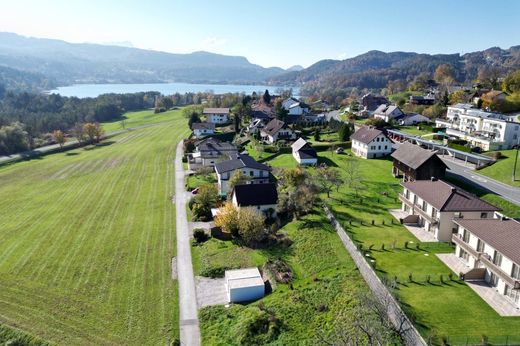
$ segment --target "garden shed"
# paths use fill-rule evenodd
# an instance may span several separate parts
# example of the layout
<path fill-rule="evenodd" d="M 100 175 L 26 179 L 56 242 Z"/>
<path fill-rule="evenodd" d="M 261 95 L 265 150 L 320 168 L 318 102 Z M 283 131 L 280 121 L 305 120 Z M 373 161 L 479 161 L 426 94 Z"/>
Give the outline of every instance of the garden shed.
<path fill-rule="evenodd" d="M 225 280 L 226 290 L 229 302 L 241 302 L 252 301 L 263 297 L 265 293 L 265 285 L 258 268 L 244 268 L 246 269 L 229 270 L 225 272 Z"/>

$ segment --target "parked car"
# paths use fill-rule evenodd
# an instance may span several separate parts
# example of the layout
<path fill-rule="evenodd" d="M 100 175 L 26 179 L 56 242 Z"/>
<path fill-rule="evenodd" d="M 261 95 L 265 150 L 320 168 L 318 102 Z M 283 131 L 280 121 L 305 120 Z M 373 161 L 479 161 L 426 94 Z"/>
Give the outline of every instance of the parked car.
<path fill-rule="evenodd" d="M 191 193 L 195 195 L 199 192 L 199 188 L 196 188 L 192 190 Z"/>
<path fill-rule="evenodd" d="M 341 147 L 339 147 L 335 150 L 336 154 L 339 154 L 344 152 L 344 149 Z"/>

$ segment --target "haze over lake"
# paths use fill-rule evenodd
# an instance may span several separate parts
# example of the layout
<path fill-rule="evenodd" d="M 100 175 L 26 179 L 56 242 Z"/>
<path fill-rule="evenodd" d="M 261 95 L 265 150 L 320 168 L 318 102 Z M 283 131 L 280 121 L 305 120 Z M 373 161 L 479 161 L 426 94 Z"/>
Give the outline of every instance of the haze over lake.
<path fill-rule="evenodd" d="M 48 91 L 50 93 L 56 93 L 63 96 L 84 98 L 89 97 L 96 97 L 102 94 L 111 93 L 131 93 L 151 91 L 157 91 L 165 95 L 169 95 L 177 93 L 183 94 L 189 92 L 204 92 L 211 91 L 216 94 L 231 93 L 241 93 L 250 94 L 255 91 L 258 92 L 263 92 L 267 89 L 271 94 L 275 94 L 280 87 L 276 86 L 254 85 L 218 84 L 200 84 L 178 83 L 152 83 L 148 84 L 80 84 L 61 87 Z M 293 87 L 293 94 L 298 96 L 299 89 Z"/>

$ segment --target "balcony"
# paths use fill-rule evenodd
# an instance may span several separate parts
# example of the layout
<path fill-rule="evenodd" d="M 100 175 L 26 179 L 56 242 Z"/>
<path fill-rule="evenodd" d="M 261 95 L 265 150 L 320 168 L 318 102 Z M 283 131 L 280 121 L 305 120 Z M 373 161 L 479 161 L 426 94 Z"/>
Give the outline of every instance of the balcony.
<path fill-rule="evenodd" d="M 480 259 L 481 263 L 485 265 L 484 266 L 495 274 L 502 279 L 505 283 L 511 287 L 516 289 L 520 289 L 520 281 L 514 279 L 501 269 L 500 267 L 493 263 L 492 258 L 488 254 L 482 253 L 480 257 Z"/>
<path fill-rule="evenodd" d="M 438 223 L 439 222 L 431 217 L 433 216 L 430 215 L 422 209 L 422 207 L 418 205 L 407 199 L 404 195 L 400 193 L 398 196 L 399 199 L 409 207 L 413 210 L 412 211 L 419 214 L 431 224 L 434 225 Z"/>
<path fill-rule="evenodd" d="M 453 234 L 452 237 L 452 241 L 456 244 L 458 245 L 464 250 L 470 254 L 475 258 L 478 260 L 480 257 L 482 253 L 477 251 L 467 243 L 464 241 L 462 235 L 458 234 Z"/>

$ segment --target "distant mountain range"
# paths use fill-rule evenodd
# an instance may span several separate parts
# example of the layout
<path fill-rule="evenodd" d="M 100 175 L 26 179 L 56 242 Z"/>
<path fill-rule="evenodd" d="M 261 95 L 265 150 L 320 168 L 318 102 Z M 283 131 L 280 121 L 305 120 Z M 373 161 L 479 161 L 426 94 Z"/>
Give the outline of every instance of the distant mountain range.
<path fill-rule="evenodd" d="M 287 72 L 269 79 L 270 83 L 278 85 L 298 85 L 302 87 L 301 92 L 309 94 L 324 89 L 344 89 L 353 87 L 375 89 L 386 87 L 389 81 L 403 80 L 410 83 L 417 75 L 425 74 L 432 77 L 437 66 L 441 64 L 451 64 L 455 69 L 457 83 L 470 83 L 476 79 L 480 68 L 484 66 L 492 66 L 499 74 L 503 75 L 520 68 L 520 46 L 515 46 L 505 50 L 497 47 L 462 55 L 458 54 L 439 54 L 435 55 L 401 52 L 395 52 L 387 53 L 379 51 L 370 51 L 364 54 L 345 60 L 322 60 L 303 70 Z"/>
<path fill-rule="evenodd" d="M 0 33 L 0 67 L 6 67 L 28 73 L 35 73 L 48 80 L 49 84 L 66 85 L 77 83 L 146 83 L 169 82 L 212 83 L 240 83 L 249 84 L 262 82 L 286 71 L 278 67 L 266 68 L 250 63 L 245 57 L 235 56 L 228 56 L 205 52 L 196 52 L 189 54 L 175 54 L 134 48 L 117 45 L 77 44 L 51 39 L 30 38 L 11 33 Z"/>
<path fill-rule="evenodd" d="M 502 75 L 520 68 L 520 46 L 503 49 L 496 47 L 463 55 L 455 54 L 422 54 L 410 52 L 390 52 L 373 51 L 345 60 L 321 60 L 307 68 L 297 65 L 286 70 L 276 67 L 266 68 L 250 63 L 245 57 L 220 55 L 201 51 L 188 54 L 176 54 L 126 47 L 120 45 L 76 44 L 50 39 L 30 38 L 11 33 L 0 33 L 0 82 L 6 89 L 27 90 L 39 90 L 77 83 L 147 83 L 176 82 L 230 84 L 251 84 L 264 83 L 272 85 L 299 86 L 302 95 L 322 92 L 324 90 L 346 90 L 353 87 L 360 88 L 377 89 L 386 87 L 389 81 L 403 81 L 408 83 L 421 74 L 431 77 L 439 64 L 450 64 L 455 68 L 456 80 L 461 83 L 470 83 L 476 79 L 479 69 L 485 66 L 491 66 Z"/>

